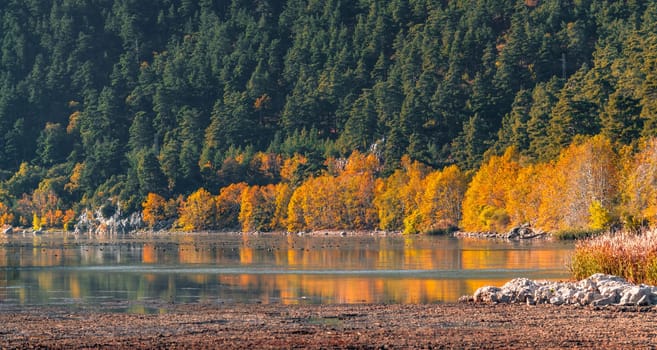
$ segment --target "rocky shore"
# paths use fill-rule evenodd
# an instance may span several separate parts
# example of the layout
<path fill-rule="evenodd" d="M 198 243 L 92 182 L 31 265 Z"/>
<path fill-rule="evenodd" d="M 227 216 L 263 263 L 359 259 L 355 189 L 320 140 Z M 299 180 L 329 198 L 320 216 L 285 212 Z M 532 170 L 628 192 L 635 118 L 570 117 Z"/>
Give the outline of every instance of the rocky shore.
<path fill-rule="evenodd" d="M 513 279 L 501 287 L 489 286 L 482 287 L 476 290 L 473 296 L 466 296 L 461 300 L 488 303 L 525 303 L 529 305 L 544 304 L 560 305 L 601 306 L 613 305 L 624 306 L 648 306 L 657 305 L 657 286 L 653 286 L 641 284 L 633 284 L 620 277 L 598 273 L 580 281 L 572 282 L 535 281 L 524 278 Z"/>
<path fill-rule="evenodd" d="M 530 225 L 527 224 L 518 226 L 511 229 L 507 232 L 497 233 L 499 232 L 474 232 L 458 231 L 453 233 L 453 236 L 457 238 L 493 238 L 513 240 L 538 239 L 545 239 L 551 237 L 549 233 L 541 230 L 533 229 Z"/>

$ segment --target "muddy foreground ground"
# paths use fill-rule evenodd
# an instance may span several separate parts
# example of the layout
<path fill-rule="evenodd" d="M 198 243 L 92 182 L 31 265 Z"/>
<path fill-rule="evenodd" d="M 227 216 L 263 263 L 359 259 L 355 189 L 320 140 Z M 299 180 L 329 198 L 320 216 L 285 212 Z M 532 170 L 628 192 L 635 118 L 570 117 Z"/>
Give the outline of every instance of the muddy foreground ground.
<path fill-rule="evenodd" d="M 487 305 L 467 303 L 462 304 L 410 305 L 298 305 L 288 306 L 279 304 L 167 305 L 167 313 L 154 315 L 123 314 L 89 309 L 53 308 L 0 308 L 0 348 L 178 348 L 191 349 L 202 348 L 225 349 L 308 348 L 595 348 L 647 348 L 657 346 L 657 309 L 569 307 L 515 305 Z"/>

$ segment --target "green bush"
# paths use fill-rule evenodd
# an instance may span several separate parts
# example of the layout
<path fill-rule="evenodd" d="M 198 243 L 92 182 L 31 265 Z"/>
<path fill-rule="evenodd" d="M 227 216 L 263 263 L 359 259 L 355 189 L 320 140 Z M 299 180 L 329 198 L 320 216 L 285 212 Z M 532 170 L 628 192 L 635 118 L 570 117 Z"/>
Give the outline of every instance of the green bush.
<path fill-rule="evenodd" d="M 577 240 L 589 238 L 601 235 L 606 230 L 600 229 L 571 229 L 569 230 L 562 230 L 552 233 L 552 235 L 555 239 L 562 240 Z"/>

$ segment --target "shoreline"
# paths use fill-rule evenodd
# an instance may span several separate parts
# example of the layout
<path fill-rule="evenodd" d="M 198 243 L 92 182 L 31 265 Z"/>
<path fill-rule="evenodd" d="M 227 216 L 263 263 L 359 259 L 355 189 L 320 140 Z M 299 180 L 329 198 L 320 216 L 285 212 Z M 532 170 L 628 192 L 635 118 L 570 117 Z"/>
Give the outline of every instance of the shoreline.
<path fill-rule="evenodd" d="M 0 317 L 3 327 L 0 348 L 109 348 L 118 349 L 139 348 L 216 348 L 229 349 L 252 348 L 440 348 L 632 348 L 652 346 L 654 329 L 657 325 L 657 308 L 588 307 L 512 304 L 446 303 L 442 304 L 402 304 L 296 305 L 268 304 L 190 304 L 164 305 L 168 311 L 162 314 L 149 315 L 137 314 L 121 314 L 86 309 L 74 311 L 57 307 L 29 307 L 1 310 Z"/>

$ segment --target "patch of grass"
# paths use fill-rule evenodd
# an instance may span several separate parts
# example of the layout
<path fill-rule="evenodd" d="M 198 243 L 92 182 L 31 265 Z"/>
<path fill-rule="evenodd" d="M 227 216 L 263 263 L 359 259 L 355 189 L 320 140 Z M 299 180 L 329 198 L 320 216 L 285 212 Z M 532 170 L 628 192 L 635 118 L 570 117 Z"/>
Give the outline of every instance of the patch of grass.
<path fill-rule="evenodd" d="M 595 273 L 602 273 L 620 276 L 633 283 L 657 284 L 657 231 L 653 230 L 640 234 L 628 232 L 608 233 L 591 238 L 582 240 L 576 243 L 575 251 L 570 268 L 574 279 L 580 279 L 586 278 Z"/>
<path fill-rule="evenodd" d="M 591 229 L 586 230 L 584 229 L 572 229 L 570 230 L 562 230 L 552 233 L 552 235 L 555 239 L 562 240 L 577 240 L 589 238 L 593 237 L 598 236 L 606 231 L 602 229 L 595 230 Z"/>

